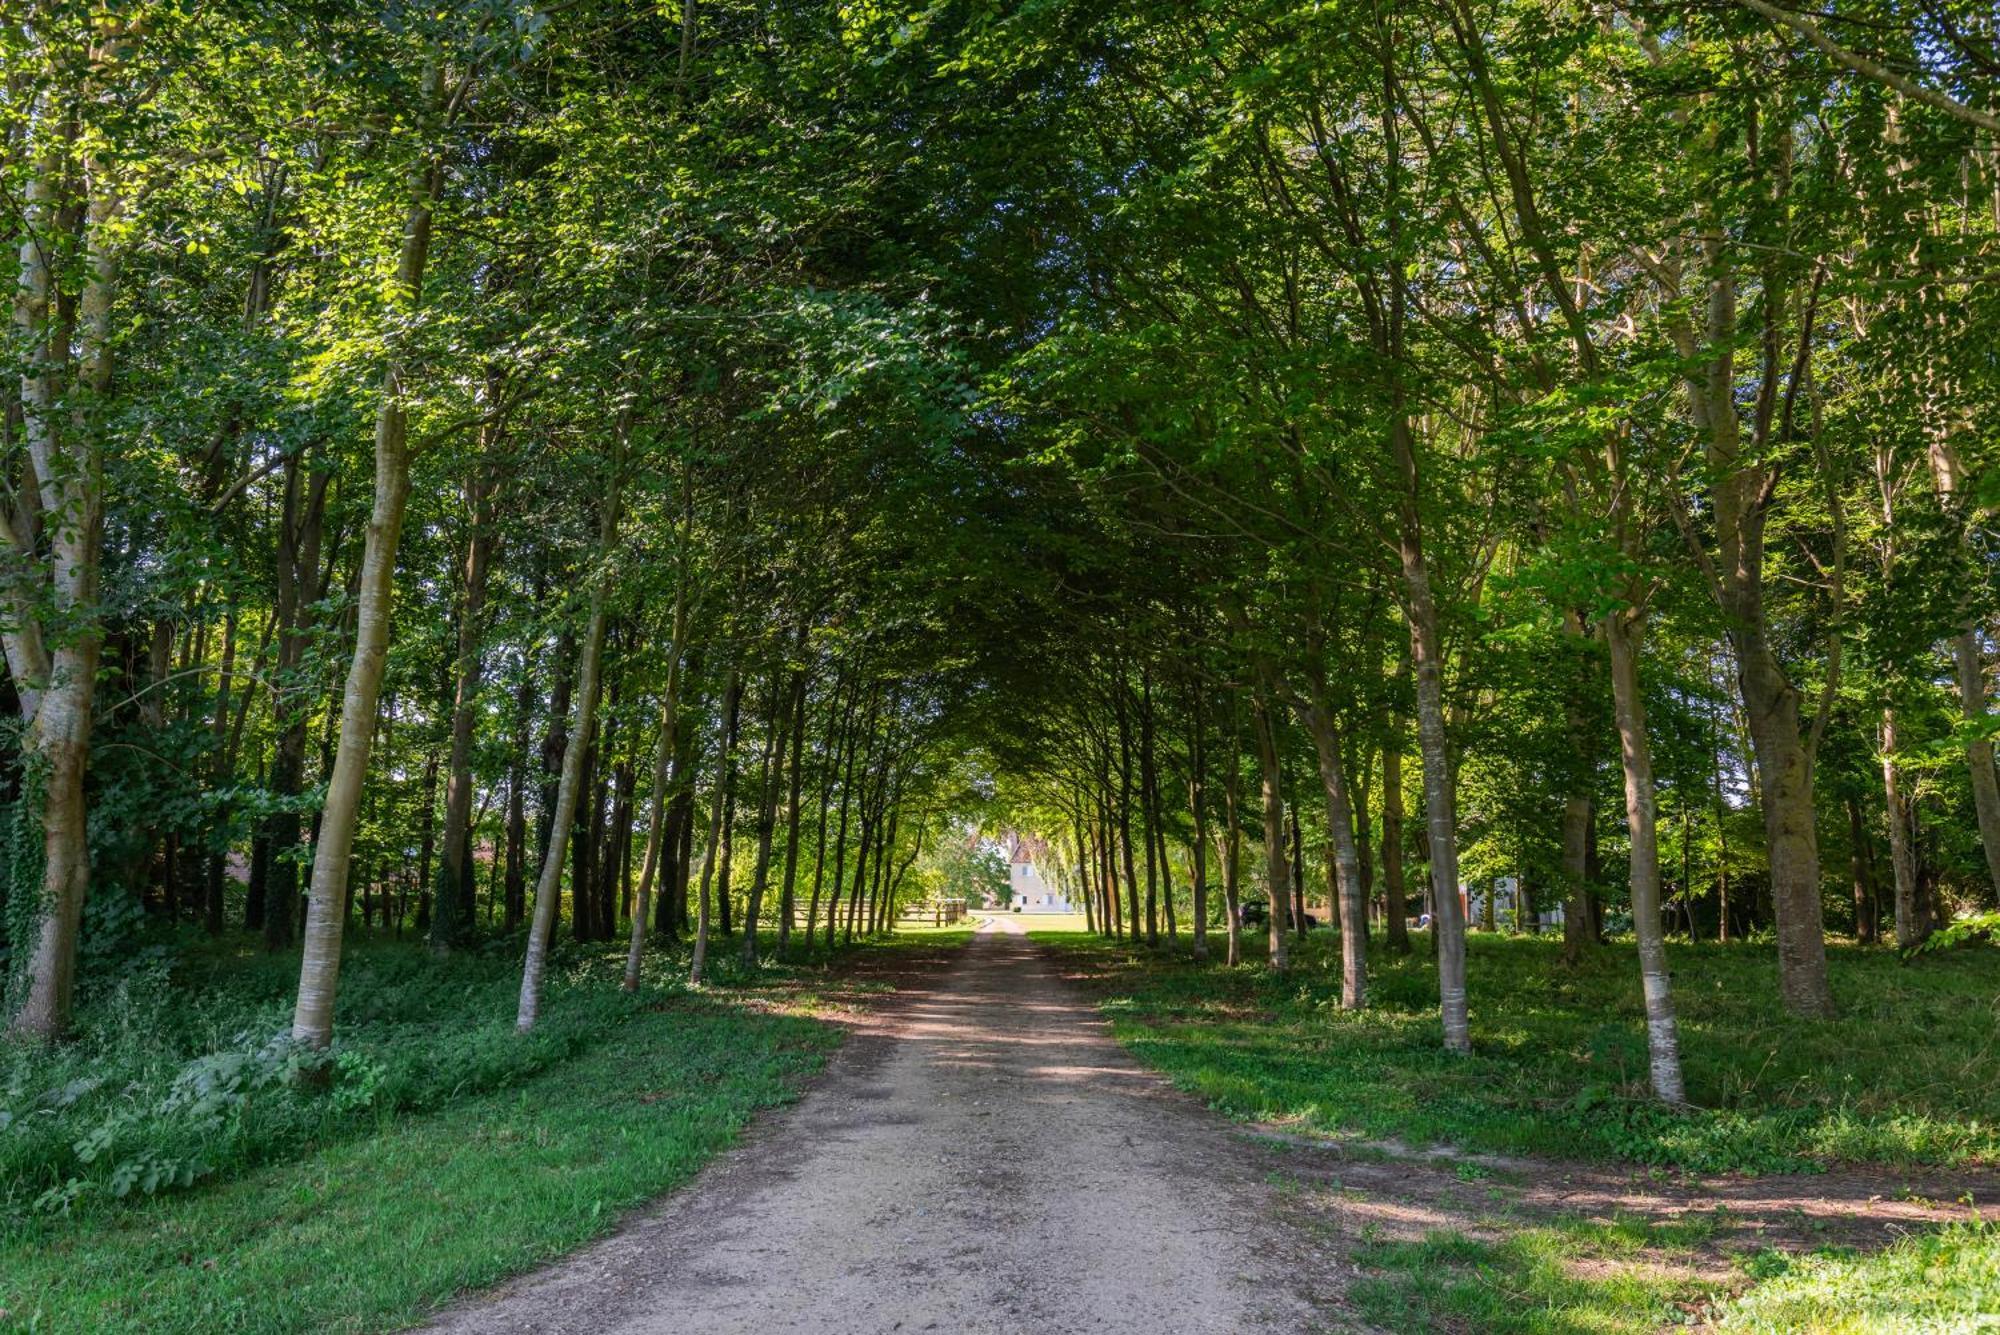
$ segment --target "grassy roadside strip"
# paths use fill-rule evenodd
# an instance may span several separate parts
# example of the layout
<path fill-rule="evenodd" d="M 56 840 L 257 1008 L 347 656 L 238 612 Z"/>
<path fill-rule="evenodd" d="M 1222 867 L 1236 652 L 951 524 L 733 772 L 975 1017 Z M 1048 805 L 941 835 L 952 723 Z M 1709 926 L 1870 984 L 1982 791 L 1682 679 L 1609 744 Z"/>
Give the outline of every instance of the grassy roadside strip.
<path fill-rule="evenodd" d="M 1695 1113 L 1669 1114 L 1645 1100 L 1642 1034 L 1630 948 L 1612 947 L 1574 970 L 1559 964 L 1555 942 L 1475 936 L 1470 945 L 1475 1055 L 1449 1058 L 1437 1048 L 1435 972 L 1427 958 L 1371 958 L 1371 1010 L 1356 1016 L 1340 1011 L 1337 937 L 1317 932 L 1287 976 L 1269 975 L 1257 954 L 1235 971 L 1065 933 L 1036 933 L 1068 961 L 1096 997 L 1118 1040 L 1139 1059 L 1226 1115 L 1341 1139 L 1382 1139 L 1700 1174 L 1839 1168 L 1841 1161 L 1972 1167 L 2000 1158 L 2000 951 L 1962 951 L 1903 967 L 1889 952 L 1830 949 L 1842 1018 L 1826 1024 L 1792 1024 L 1769 1013 L 1770 948 L 1676 948 L 1677 999 Z M 1451 1227 L 1435 1227 L 1416 1240 L 1351 1234 L 1355 1311 L 1379 1330 L 1459 1329 L 1539 1335 L 1651 1331 L 1683 1323 L 1772 1335 L 1805 1329 L 1847 1335 L 1973 1331 L 2000 1312 L 2000 1225 L 1969 1223 L 1909 1235 L 1872 1255 L 1831 1248 L 1789 1255 L 1765 1248 L 1720 1211 L 1661 1220 L 1496 1214 L 1474 1206 Z M 1506 1196 L 1476 1163 L 1460 1163 L 1458 1177 Z"/>
<path fill-rule="evenodd" d="M 373 1331 L 412 1324 L 452 1299 L 559 1255 L 610 1229 L 621 1212 L 683 1184 L 758 1111 L 791 1099 L 841 1040 L 838 1026 L 812 1016 L 818 979 L 840 986 L 835 975 L 803 969 L 752 988 L 656 992 L 602 1040 L 520 1082 L 418 1113 L 363 1113 L 367 1124 L 231 1178 L 143 1201 L 97 1204 L 70 1214 L 18 1214 L 0 1224 L 0 1330 L 47 1332 Z M 919 950 L 959 944 L 963 932 L 910 935 L 854 952 Z"/>
<path fill-rule="evenodd" d="M 2000 1162 L 2000 949 L 1965 950 L 1902 966 L 1890 952 L 1828 948 L 1841 1018 L 1819 1024 L 1779 1016 L 1772 993 L 1775 965 L 1771 946 L 1675 947 L 1674 964 L 1684 1063 L 1694 1112 L 1666 1111 L 1646 1097 L 1647 1064 L 1632 948 L 1612 945 L 1570 969 L 1552 939 L 1473 935 L 1468 973 L 1475 1051 L 1469 1059 L 1446 1054 L 1438 1043 L 1435 970 L 1429 958 L 1371 951 L 1369 1009 L 1356 1015 L 1339 1009 L 1338 938 L 1322 930 L 1297 948 L 1292 971 L 1275 976 L 1262 967 L 1260 942 L 1246 941 L 1247 963 L 1233 970 L 1072 934 L 1035 934 L 1064 953 L 1095 992 L 1120 1041 L 1183 1088 L 1234 1118 L 1285 1123 L 1307 1133 L 1449 1144 L 1470 1150 L 1630 1164 L 1693 1173 L 1807 1171 L 1836 1162 L 1948 1165 Z"/>

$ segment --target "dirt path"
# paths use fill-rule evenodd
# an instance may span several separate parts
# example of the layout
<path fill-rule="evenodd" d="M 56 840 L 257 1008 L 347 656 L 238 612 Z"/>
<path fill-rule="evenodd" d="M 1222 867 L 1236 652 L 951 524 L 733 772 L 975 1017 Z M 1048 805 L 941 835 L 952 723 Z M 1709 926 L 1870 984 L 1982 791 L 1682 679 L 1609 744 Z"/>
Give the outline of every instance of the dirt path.
<path fill-rule="evenodd" d="M 1311 1297 L 1293 1284 L 1307 1243 L 1277 1221 L 1264 1152 L 1129 1060 L 1090 1004 L 1004 916 L 944 966 L 906 981 L 895 997 L 857 1021 L 857 1032 L 802 1101 L 768 1118 L 690 1186 L 604 1241 L 450 1312 L 430 1329 L 442 1332 L 812 1332 L 816 1335 L 887 1332 L 1282 1332 L 1317 1328 Z"/>

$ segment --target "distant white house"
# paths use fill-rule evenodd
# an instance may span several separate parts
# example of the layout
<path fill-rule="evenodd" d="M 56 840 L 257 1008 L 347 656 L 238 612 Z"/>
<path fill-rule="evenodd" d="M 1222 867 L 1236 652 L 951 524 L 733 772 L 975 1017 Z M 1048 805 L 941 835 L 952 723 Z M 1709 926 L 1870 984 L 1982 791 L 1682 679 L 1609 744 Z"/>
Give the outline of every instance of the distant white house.
<path fill-rule="evenodd" d="M 1010 832 L 1006 838 L 1010 883 L 1010 908 L 1023 913 L 1067 914 L 1078 911 L 1061 891 L 1042 877 L 1035 864 L 1036 846 L 1019 834 Z"/>
<path fill-rule="evenodd" d="M 1487 894 L 1492 894 L 1494 915 L 1497 925 L 1511 930 L 1514 925 L 1515 908 L 1518 896 L 1518 880 L 1510 875 L 1494 878 L 1489 889 L 1476 885 L 1461 886 L 1461 902 L 1467 923 L 1476 927 L 1485 920 Z M 1565 918 L 1559 902 L 1551 906 L 1537 906 L 1533 931 L 1560 928 Z"/>

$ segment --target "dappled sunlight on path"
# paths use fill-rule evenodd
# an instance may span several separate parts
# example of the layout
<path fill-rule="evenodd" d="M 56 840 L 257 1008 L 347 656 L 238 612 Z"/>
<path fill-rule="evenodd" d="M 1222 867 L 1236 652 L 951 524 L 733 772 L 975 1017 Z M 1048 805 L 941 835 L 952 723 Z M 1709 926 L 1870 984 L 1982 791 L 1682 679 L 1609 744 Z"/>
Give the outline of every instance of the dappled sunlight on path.
<path fill-rule="evenodd" d="M 1091 1006 L 1007 915 L 993 915 L 946 965 L 903 979 L 896 995 L 851 1017 L 853 1037 L 806 1099 L 764 1123 L 690 1187 L 604 1242 L 447 1315 L 437 1331 L 747 1332 L 1253 1332 L 1309 1329 L 1312 1308 L 1289 1280 L 1297 1240 L 1281 1237 L 1255 1148 L 1128 1059 Z"/>

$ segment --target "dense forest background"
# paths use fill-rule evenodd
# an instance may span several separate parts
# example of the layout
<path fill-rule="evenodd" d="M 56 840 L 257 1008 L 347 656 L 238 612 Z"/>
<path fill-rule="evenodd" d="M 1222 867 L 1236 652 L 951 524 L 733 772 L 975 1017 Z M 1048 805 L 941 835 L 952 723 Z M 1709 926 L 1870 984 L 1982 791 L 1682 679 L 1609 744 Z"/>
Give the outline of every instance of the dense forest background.
<path fill-rule="evenodd" d="M 619 955 L 637 988 L 649 937 L 693 938 L 691 974 L 889 929 L 900 905 L 971 877 L 979 829 L 1035 832 L 1095 930 L 1236 962 L 1240 900 L 1264 900 L 1274 969 L 1309 899 L 1335 905 L 1346 1008 L 1367 1005 L 1368 950 L 1435 951 L 1441 1042 L 1467 1049 L 1466 931 L 1533 930 L 1557 907 L 1569 956 L 1636 941 L 1653 1094 L 1684 1102 L 1667 941 L 1771 942 L 1774 967 L 1740 984 L 1802 1022 L 1838 1013 L 1829 937 L 1915 951 L 1990 929 L 2000 877 L 1994 506 L 2000 503 L 2000 29 L 1981 3 L 1844 0 L 1810 16 L 1764 3 L 1506 1 L 920 4 L 105 2 L 45 0 L 0 29 L 0 228 L 12 271 L 0 426 L 5 1004 L 19 1048 L 1 1095 L 27 1110 L 53 1080 L 39 1042 L 129 1025 L 206 935 L 242 949 L 204 965 L 256 981 L 249 1018 L 175 1033 L 184 1055 L 240 1050 L 244 1064 L 200 1087 L 326 1070 L 347 942 L 421 939 L 442 979 L 454 955 L 505 960 L 509 981 L 452 1000 L 511 1030 L 538 1026 L 553 950 Z M 194 1177 L 197 1158 L 132 1154 L 124 1187 Z M 35 1190 L 76 1191 L 93 1157 L 76 1145 Z"/>

